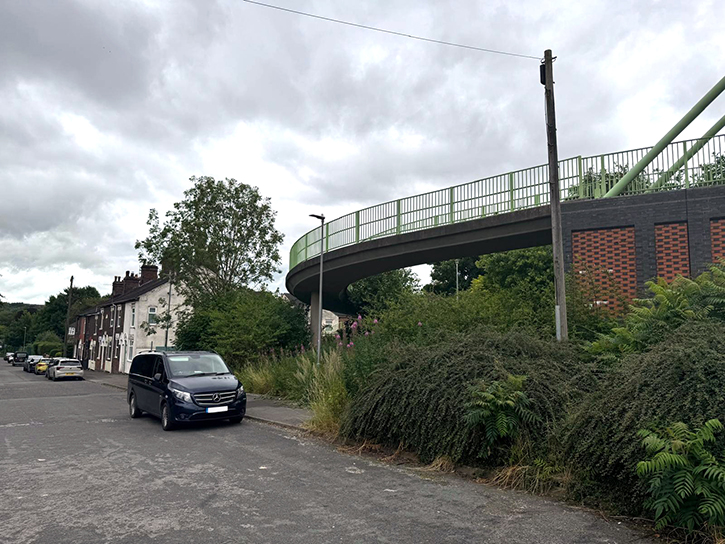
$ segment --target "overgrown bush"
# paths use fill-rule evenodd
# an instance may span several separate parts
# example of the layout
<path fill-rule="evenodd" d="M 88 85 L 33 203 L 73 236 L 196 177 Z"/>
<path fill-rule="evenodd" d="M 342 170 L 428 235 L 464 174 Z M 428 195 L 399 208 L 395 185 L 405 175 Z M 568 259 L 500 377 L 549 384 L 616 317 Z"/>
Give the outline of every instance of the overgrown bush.
<path fill-rule="evenodd" d="M 644 456 L 637 432 L 643 428 L 655 429 L 668 427 L 673 421 L 696 427 L 713 418 L 721 416 L 725 400 L 725 323 L 710 321 L 697 321 L 687 323 L 663 339 L 646 353 L 628 355 L 601 380 L 600 387 L 575 410 L 567 423 L 563 437 L 566 458 L 571 462 L 579 483 L 573 491 L 573 498 L 585 498 L 624 513 L 640 514 L 647 495 L 645 486 L 636 476 L 636 463 Z M 724 447 L 720 438 L 719 447 Z"/>
<path fill-rule="evenodd" d="M 593 353 L 609 353 L 622 354 L 642 351 L 666 338 L 685 322 L 706 319 L 725 321 L 725 264 L 711 265 L 710 269 L 693 280 L 688 278 L 678 277 L 670 283 L 661 278 L 645 283 L 652 297 L 635 300 L 622 326 L 613 328 L 611 333 L 600 336 L 599 340 L 593 343 L 591 349 Z"/>
<path fill-rule="evenodd" d="M 649 486 L 650 497 L 644 505 L 654 512 L 658 529 L 669 525 L 687 528 L 689 531 L 710 529 L 725 526 L 725 458 L 722 451 L 711 452 L 716 434 L 723 430 L 723 424 L 715 418 L 704 423 L 701 428 L 691 431 L 687 425 L 681 422 L 673 424 L 662 433 L 644 430 L 639 433 L 647 452 L 648 459 L 637 464 L 637 474 L 646 480 Z"/>
<path fill-rule="evenodd" d="M 572 402 L 580 397 L 584 388 L 593 386 L 588 366 L 580 361 L 573 347 L 536 339 L 522 332 L 501 333 L 494 331 L 473 330 L 464 335 L 452 334 L 433 345 L 401 346 L 389 353 L 390 361 L 372 374 L 367 384 L 351 401 L 350 407 L 343 417 L 341 432 L 346 437 L 371 440 L 396 447 L 401 444 L 417 453 L 425 463 L 447 454 L 454 462 L 480 462 L 487 452 L 485 432 L 479 427 L 468 425 L 465 419 L 468 387 L 483 380 L 488 383 L 506 380 L 509 375 L 527 375 L 525 392 L 531 403 L 530 409 L 537 416 L 530 429 L 530 446 L 540 458 L 542 451 L 553 452 L 556 448 L 554 432 Z M 492 455 L 485 461 L 492 464 L 502 460 Z"/>

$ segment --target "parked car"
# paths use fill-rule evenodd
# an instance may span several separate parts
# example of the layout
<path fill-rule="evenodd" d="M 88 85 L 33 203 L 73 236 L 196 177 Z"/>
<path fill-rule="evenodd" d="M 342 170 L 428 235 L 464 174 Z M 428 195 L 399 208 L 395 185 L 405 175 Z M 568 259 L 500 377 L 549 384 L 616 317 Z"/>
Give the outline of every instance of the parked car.
<path fill-rule="evenodd" d="M 12 352 L 6 352 L 4 356 L 4 360 L 9 363 L 12 363 L 12 359 L 14 358 L 14 353 Z"/>
<path fill-rule="evenodd" d="M 35 374 L 38 375 L 45 375 L 49 364 L 52 359 L 48 358 L 43 358 L 36 364 L 35 369 Z"/>
<path fill-rule="evenodd" d="M 68 378 L 75 379 L 84 379 L 84 373 L 80 361 L 76 359 L 62 358 L 51 360 L 46 372 L 46 377 L 50 380 L 54 381 L 60 379 L 64 379 Z"/>
<path fill-rule="evenodd" d="M 137 418 L 145 412 L 160 418 L 163 430 L 171 430 L 181 423 L 212 420 L 227 419 L 233 423 L 241 423 L 246 412 L 246 394 L 242 385 L 230 371 L 220 356 L 211 352 L 146 352 L 136 355 L 132 362 L 128 380 L 127 395 L 130 417 Z"/>
<path fill-rule="evenodd" d="M 28 353 L 26 352 L 18 352 L 16 353 L 15 353 L 12 359 L 12 366 L 23 366 L 25 362 L 28 357 Z"/>
<path fill-rule="evenodd" d="M 23 365 L 23 370 L 26 372 L 34 372 L 36 363 L 43 357 L 36 355 L 29 355 Z"/>

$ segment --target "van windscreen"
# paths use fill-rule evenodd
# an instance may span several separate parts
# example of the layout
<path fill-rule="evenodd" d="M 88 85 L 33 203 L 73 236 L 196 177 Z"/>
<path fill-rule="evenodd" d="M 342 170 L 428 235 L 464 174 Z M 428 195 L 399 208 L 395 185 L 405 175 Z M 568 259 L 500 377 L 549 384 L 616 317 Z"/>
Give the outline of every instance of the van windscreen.
<path fill-rule="evenodd" d="M 220 357 L 215 354 L 186 354 L 184 355 L 169 355 L 168 359 L 171 375 L 176 378 L 208 375 L 225 374 L 229 373 L 229 369 Z"/>

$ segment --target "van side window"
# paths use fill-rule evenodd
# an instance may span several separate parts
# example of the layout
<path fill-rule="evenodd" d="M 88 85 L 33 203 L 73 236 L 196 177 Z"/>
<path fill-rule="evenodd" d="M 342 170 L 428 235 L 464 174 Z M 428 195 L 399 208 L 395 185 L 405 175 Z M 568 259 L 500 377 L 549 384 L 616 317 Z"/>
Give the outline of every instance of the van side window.
<path fill-rule="evenodd" d="M 166 374 L 162 357 L 158 356 L 155 356 L 156 361 L 154 366 L 153 375 L 156 375 L 156 373 L 161 373 L 161 381 L 162 383 L 166 382 Z"/>
<path fill-rule="evenodd" d="M 154 360 L 155 356 L 151 355 L 137 355 L 132 362 L 131 373 L 140 375 L 146 377 L 152 377 L 152 372 L 154 364 Z"/>

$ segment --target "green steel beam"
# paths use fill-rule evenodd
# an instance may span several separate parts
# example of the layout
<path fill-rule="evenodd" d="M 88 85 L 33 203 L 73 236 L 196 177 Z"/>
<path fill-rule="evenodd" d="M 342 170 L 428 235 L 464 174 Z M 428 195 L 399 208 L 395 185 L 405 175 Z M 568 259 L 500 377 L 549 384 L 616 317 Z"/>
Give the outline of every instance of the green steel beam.
<path fill-rule="evenodd" d="M 624 191 L 631 181 L 637 177 L 681 132 L 725 90 L 725 76 L 667 133 L 630 171 L 628 171 L 603 197 L 608 198 L 620 195 Z"/>
<path fill-rule="evenodd" d="M 683 155 L 667 172 L 663 173 L 657 181 L 646 190 L 649 192 L 655 191 L 666 183 L 703 147 L 725 126 L 725 114 L 688 150 Z M 687 176 L 687 170 L 685 172 Z"/>

